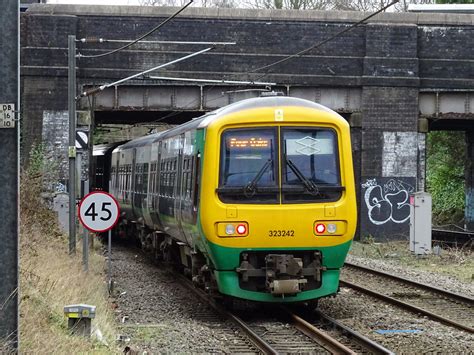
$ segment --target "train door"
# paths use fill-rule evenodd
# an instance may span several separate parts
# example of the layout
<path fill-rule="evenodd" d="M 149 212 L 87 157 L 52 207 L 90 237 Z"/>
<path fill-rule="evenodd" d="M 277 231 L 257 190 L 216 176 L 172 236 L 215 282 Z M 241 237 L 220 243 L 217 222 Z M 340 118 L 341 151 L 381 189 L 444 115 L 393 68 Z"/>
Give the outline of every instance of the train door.
<path fill-rule="evenodd" d="M 159 201 L 160 179 L 160 163 L 160 152 L 161 142 L 154 142 L 151 147 L 151 151 L 150 162 L 151 160 L 150 171 L 149 186 L 147 202 L 147 207 L 149 211 L 150 216 L 152 225 L 154 225 L 156 229 L 162 227 L 159 218 Z"/>
<path fill-rule="evenodd" d="M 178 227 L 179 232 L 184 239 L 191 245 L 191 240 L 188 240 L 184 232 L 182 222 L 182 210 L 183 186 L 182 182 L 183 168 L 183 158 L 185 138 L 185 134 L 184 133 L 175 139 L 178 139 L 178 155 L 177 174 L 175 182 L 175 194 L 174 207 L 176 223 Z"/>
<path fill-rule="evenodd" d="M 181 183 L 180 206 L 180 212 L 181 226 L 186 239 L 190 245 L 192 245 L 193 235 L 193 225 L 195 224 L 193 216 L 193 171 L 195 158 L 194 153 L 195 147 L 193 143 L 194 132 L 189 131 L 184 133 L 183 144 L 183 149 L 181 169 Z"/>
<path fill-rule="evenodd" d="M 147 145 L 142 148 L 143 152 L 141 153 L 143 154 L 141 162 L 143 162 L 142 175 L 142 181 L 143 187 L 141 190 L 142 195 L 141 202 L 141 209 L 143 216 L 146 225 L 151 226 L 152 222 L 150 213 L 150 209 L 152 201 L 152 193 L 151 189 L 152 181 L 151 174 L 152 176 L 152 160 L 151 155 L 152 145 Z"/>
<path fill-rule="evenodd" d="M 136 166 L 136 148 L 133 148 L 131 154 L 131 174 L 130 197 L 130 202 L 133 219 L 137 218 L 135 213 L 134 212 L 134 207 L 136 203 L 135 201 L 136 197 L 136 175 L 137 171 Z"/>
<path fill-rule="evenodd" d="M 108 192 L 117 197 L 119 197 L 119 170 L 120 166 L 119 162 L 120 156 L 120 151 L 116 152 L 112 152 L 111 160 L 111 170 L 110 179 L 108 183 L 109 187 L 109 188 Z"/>

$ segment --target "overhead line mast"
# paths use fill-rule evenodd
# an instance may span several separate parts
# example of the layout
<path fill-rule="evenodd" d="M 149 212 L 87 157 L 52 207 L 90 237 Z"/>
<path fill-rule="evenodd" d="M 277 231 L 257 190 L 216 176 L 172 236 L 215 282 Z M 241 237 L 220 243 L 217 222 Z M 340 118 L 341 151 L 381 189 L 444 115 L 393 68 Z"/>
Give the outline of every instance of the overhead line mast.
<path fill-rule="evenodd" d="M 76 46 L 77 38 L 73 35 L 68 36 L 68 100 L 69 132 L 68 153 L 69 161 L 69 254 L 75 254 L 76 248 L 76 185 L 76 149 L 75 144 L 76 122 L 76 102 L 79 98 L 88 95 L 76 96 L 76 58 L 101 58 L 116 53 L 129 47 L 147 37 L 161 28 L 177 16 L 193 3 L 193 0 L 190 1 L 165 20 L 143 35 L 127 44 L 111 51 L 96 55 L 84 55 L 77 53 Z M 133 76 L 120 80 L 115 84 L 120 83 L 137 76 Z M 102 91 L 101 86 L 93 92 Z M 145 73 L 159 68 L 160 66 L 144 72 Z M 185 59 L 181 57 L 179 61 Z M 209 48 L 205 51 L 212 49 L 213 48 Z M 166 65 L 172 64 L 168 62 Z M 194 53 L 193 56 L 198 54 Z"/>

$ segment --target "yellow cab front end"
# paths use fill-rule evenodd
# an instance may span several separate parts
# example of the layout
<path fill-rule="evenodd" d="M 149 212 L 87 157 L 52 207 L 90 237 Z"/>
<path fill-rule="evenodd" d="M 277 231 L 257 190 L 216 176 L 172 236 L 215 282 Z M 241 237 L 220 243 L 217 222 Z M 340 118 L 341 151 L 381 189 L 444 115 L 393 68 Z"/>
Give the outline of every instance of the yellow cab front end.
<path fill-rule="evenodd" d="M 265 302 L 300 302 L 335 294 L 338 288 L 339 274 L 354 235 L 356 226 L 356 204 L 349 125 L 340 115 L 325 108 L 298 105 L 280 106 L 272 105 L 225 113 L 208 124 L 205 133 L 205 158 L 203 162 L 200 213 L 201 232 L 206 240 L 206 251 L 213 265 L 220 292 L 234 297 Z"/>

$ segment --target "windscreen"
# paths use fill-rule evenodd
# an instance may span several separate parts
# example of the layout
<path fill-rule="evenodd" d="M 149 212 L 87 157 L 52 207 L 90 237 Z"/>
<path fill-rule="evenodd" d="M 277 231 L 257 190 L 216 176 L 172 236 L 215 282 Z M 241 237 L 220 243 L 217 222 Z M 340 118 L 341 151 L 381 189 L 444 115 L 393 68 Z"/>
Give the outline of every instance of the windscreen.
<path fill-rule="evenodd" d="M 339 167 L 337 153 L 337 140 L 335 132 L 331 129 L 313 128 L 282 128 L 281 132 L 282 138 L 282 182 L 283 202 L 296 201 L 305 201 L 330 200 L 337 199 L 340 195 L 340 190 L 328 188 L 340 185 Z"/>
<path fill-rule="evenodd" d="M 229 129 L 223 132 L 221 139 L 220 170 L 219 186 L 217 190 L 219 197 L 223 202 L 248 203 L 302 203 L 335 200 L 341 197 L 341 192 L 337 143 L 337 136 L 334 130 L 323 128 L 293 127 L 263 127 L 247 129 Z M 281 182 L 279 178 L 281 173 Z"/>
<path fill-rule="evenodd" d="M 250 129 L 236 129 L 226 130 L 223 134 L 221 139 L 220 190 L 221 199 L 225 201 L 254 202 L 276 202 L 278 189 L 277 174 L 276 166 L 277 140 L 276 129 L 272 128 L 254 128 Z"/>

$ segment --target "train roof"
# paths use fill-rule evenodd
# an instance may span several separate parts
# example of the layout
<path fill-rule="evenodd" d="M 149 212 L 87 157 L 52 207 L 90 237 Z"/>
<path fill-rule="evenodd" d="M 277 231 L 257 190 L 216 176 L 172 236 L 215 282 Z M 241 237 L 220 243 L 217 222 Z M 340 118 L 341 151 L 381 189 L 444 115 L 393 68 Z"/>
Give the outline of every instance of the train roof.
<path fill-rule="evenodd" d="M 115 148 L 120 145 L 122 145 L 128 141 L 121 141 L 119 142 L 103 144 L 97 144 L 93 146 L 93 156 L 103 156 Z"/>
<path fill-rule="evenodd" d="M 128 142 L 121 146 L 121 147 L 126 148 L 131 148 L 143 146 L 153 142 L 154 140 L 162 134 L 162 132 L 157 133 L 151 134 L 134 139 Z"/>
<path fill-rule="evenodd" d="M 276 108 L 288 106 L 301 106 L 321 111 L 330 112 L 338 115 L 336 112 L 322 105 L 303 99 L 284 96 L 272 96 L 270 97 L 253 98 L 240 101 L 224 107 L 212 112 L 204 117 L 202 121 L 199 125 L 199 128 L 204 128 L 222 116 L 230 114 L 234 112 L 265 107 L 274 107 Z"/>
<path fill-rule="evenodd" d="M 334 114 L 340 116 L 336 112 L 324 106 L 304 99 L 282 96 L 267 97 L 253 98 L 240 101 L 208 113 L 183 124 L 162 132 L 152 134 L 132 140 L 116 148 L 116 151 L 124 149 L 134 148 L 144 146 L 150 144 L 159 140 L 164 139 L 178 135 L 191 129 L 204 128 L 219 118 L 234 112 L 266 107 L 274 107 L 301 106 Z"/>

